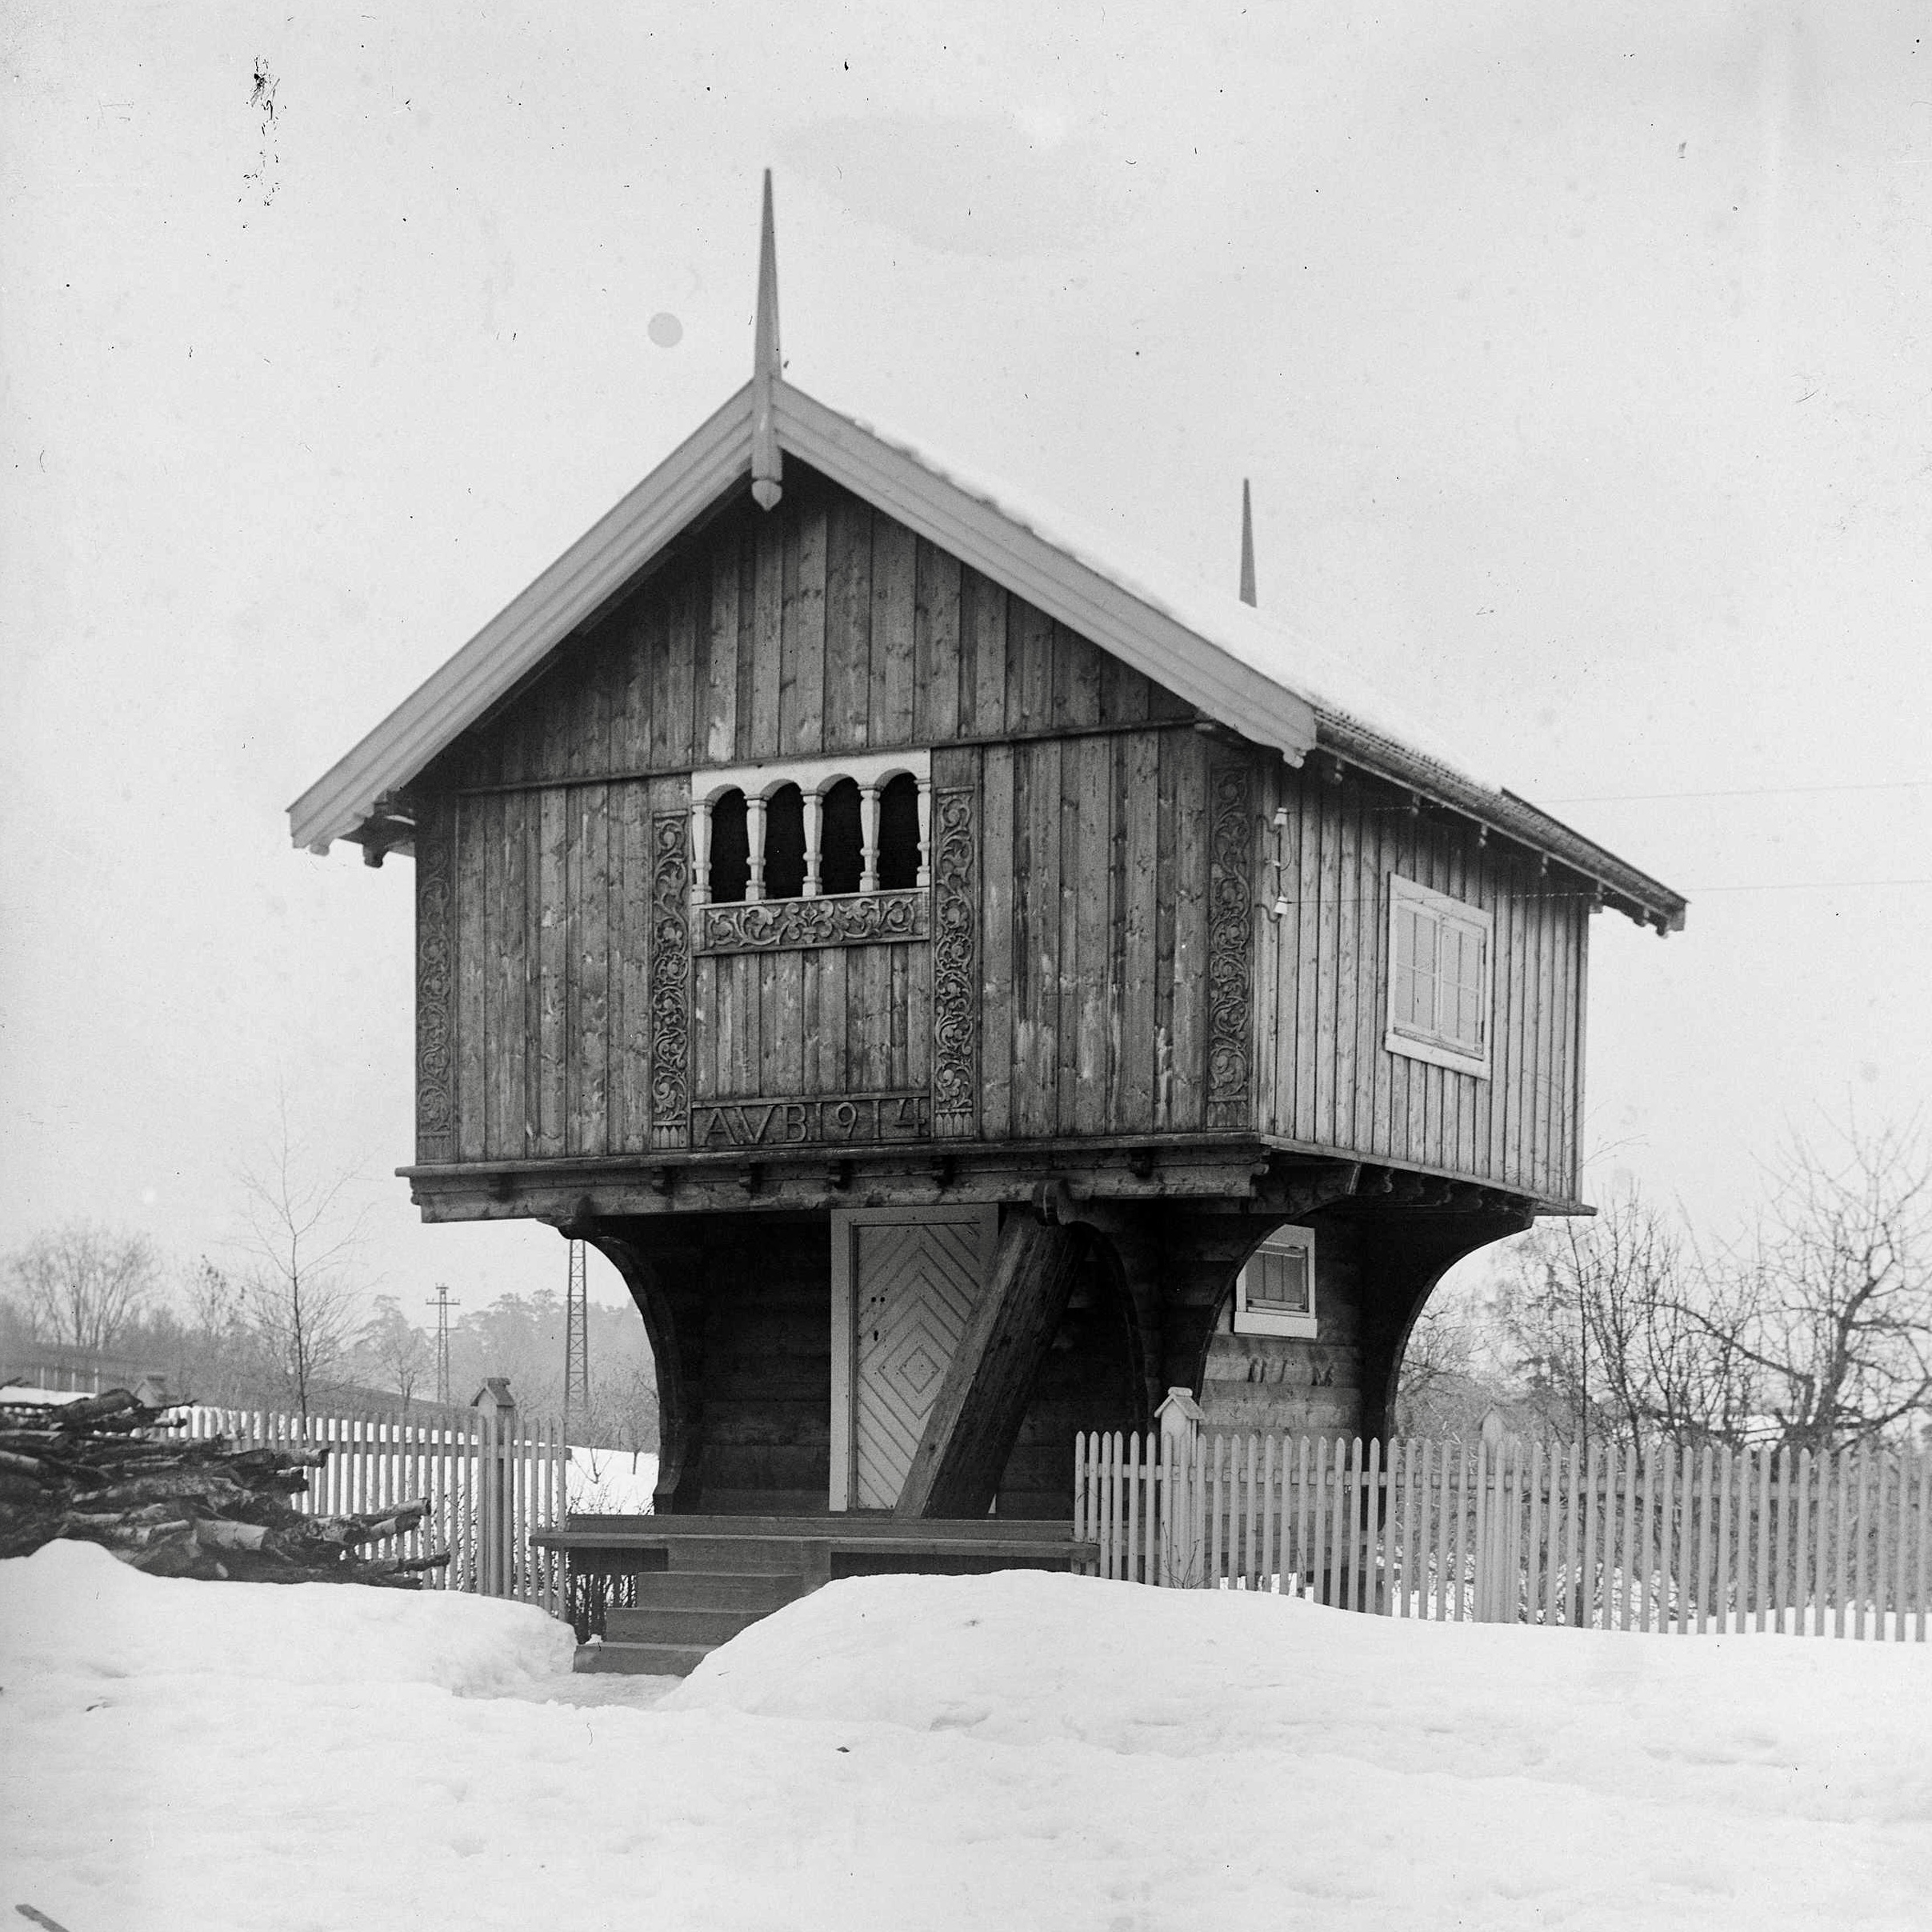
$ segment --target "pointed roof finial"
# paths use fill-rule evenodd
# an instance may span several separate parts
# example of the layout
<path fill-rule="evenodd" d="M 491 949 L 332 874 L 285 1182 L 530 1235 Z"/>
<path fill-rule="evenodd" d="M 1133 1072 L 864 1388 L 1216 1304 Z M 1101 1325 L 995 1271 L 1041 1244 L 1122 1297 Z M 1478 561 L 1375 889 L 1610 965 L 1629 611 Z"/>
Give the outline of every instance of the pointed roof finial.
<path fill-rule="evenodd" d="M 760 507 L 770 510 L 781 501 L 782 460 L 775 423 L 776 390 L 782 376 L 778 289 L 771 172 L 764 171 L 762 233 L 758 286 L 753 393 L 752 451 L 752 493 Z"/>
<path fill-rule="evenodd" d="M 1249 481 L 1244 478 L 1242 486 L 1240 581 L 1240 598 L 1242 602 L 1252 607 L 1257 605 L 1251 504 Z"/>

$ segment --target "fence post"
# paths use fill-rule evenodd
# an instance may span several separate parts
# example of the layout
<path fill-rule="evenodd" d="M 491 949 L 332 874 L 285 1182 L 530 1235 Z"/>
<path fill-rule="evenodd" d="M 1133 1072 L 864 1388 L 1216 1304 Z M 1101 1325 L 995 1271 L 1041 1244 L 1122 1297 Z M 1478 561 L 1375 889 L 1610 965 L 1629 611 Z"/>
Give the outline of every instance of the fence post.
<path fill-rule="evenodd" d="M 516 1404 L 506 1378 L 488 1378 L 471 1404 L 479 1411 L 482 1422 L 475 1478 L 478 1589 L 481 1594 L 504 1597 L 510 1594 L 513 1563 L 513 1491 L 511 1464 L 515 1433 Z"/>
<path fill-rule="evenodd" d="M 1486 1622 L 1514 1620 L 1514 1591 L 1506 1611 L 1504 1606 L 1504 1574 L 1511 1545 L 1506 1516 L 1508 1500 L 1505 1468 L 1508 1439 L 1502 1415 L 1492 1407 L 1482 1424 L 1476 1501 L 1475 1621 Z"/>
<path fill-rule="evenodd" d="M 1205 1416 L 1189 1390 L 1171 1386 L 1156 1411 L 1165 1479 L 1160 1501 L 1158 1583 L 1169 1587 L 1186 1587 L 1194 1545 L 1195 1499 L 1190 1479 Z"/>

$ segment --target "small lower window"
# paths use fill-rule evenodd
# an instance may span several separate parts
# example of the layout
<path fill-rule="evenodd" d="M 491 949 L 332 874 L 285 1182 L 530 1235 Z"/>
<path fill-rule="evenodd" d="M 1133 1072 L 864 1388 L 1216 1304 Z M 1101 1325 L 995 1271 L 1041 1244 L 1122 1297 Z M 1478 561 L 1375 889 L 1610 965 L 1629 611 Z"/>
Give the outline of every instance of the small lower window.
<path fill-rule="evenodd" d="M 1311 1338 L 1316 1335 L 1314 1234 L 1311 1228 L 1290 1227 L 1278 1230 L 1263 1242 L 1245 1265 L 1237 1279 L 1233 1324 L 1237 1333 Z"/>

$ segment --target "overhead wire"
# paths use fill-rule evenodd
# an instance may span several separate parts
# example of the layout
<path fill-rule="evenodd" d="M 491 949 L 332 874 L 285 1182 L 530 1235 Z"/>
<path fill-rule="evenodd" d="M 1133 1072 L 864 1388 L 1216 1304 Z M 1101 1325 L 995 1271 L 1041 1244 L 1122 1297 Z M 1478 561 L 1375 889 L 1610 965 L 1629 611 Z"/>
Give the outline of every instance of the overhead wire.
<path fill-rule="evenodd" d="M 1652 793 L 1618 793 L 1551 798 L 1538 802 L 1552 806 L 1605 802 L 1685 801 L 1729 798 L 1756 798 L 1777 796 L 1809 796 L 1828 794 L 1874 792 L 1932 787 L 1932 779 L 1906 780 L 1810 786 L 1751 787 Z"/>

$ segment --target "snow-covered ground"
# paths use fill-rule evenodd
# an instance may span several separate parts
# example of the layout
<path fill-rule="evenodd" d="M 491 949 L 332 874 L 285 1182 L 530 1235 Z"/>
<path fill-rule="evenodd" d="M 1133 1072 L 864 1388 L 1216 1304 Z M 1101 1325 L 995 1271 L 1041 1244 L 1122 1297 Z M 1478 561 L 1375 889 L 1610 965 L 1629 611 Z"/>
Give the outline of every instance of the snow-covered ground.
<path fill-rule="evenodd" d="M 572 1446 L 568 1476 L 568 1508 L 572 1510 L 609 1514 L 643 1514 L 650 1512 L 658 1470 L 658 1455 Z"/>
<path fill-rule="evenodd" d="M 1174 1592 L 1052 1575 L 839 1582 L 747 1631 L 685 1682 L 568 1677 L 569 1634 L 531 1609 L 447 1595 L 153 1581 L 78 1546 L 0 1565 L 0 1905 L 29 1902 L 72 1932 L 530 1927 L 1149 1928 L 1925 1927 L 1932 1895 L 1932 1648 L 1770 1638 L 1686 1638 L 1390 1622 L 1268 1597 Z"/>

